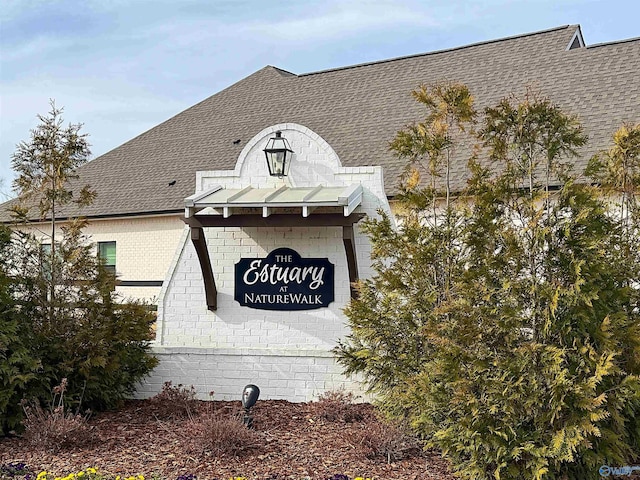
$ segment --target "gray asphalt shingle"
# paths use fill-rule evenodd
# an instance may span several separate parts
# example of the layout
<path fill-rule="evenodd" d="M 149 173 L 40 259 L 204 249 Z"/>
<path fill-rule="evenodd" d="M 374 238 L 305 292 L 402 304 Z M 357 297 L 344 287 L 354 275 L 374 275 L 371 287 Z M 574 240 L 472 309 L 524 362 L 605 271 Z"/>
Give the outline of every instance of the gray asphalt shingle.
<path fill-rule="evenodd" d="M 95 203 L 82 212 L 88 216 L 130 215 L 182 210 L 184 198 L 195 191 L 195 171 L 233 168 L 245 143 L 264 128 L 277 123 L 292 122 L 304 125 L 322 136 L 334 149 L 345 166 L 380 165 L 384 167 L 388 196 L 396 193 L 403 164 L 388 149 L 388 143 L 400 128 L 422 117 L 423 111 L 409 93 L 418 86 L 445 80 L 466 83 L 476 99 L 476 107 L 481 109 L 512 93 L 522 94 L 527 86 L 532 86 L 580 118 L 590 139 L 575 167 L 580 170 L 592 154 L 609 146 L 612 132 L 624 122 L 640 123 L 640 39 L 566 50 L 578 27 L 574 25 L 447 50 L 302 75 L 296 75 L 268 66 L 81 167 L 81 182 L 90 184 L 98 193 Z M 454 188 L 462 188 L 466 178 L 466 152 L 461 151 L 452 169 Z M 237 146 L 231 142 L 242 139 Z M 0 219 L 7 220 L 5 212 Z"/>

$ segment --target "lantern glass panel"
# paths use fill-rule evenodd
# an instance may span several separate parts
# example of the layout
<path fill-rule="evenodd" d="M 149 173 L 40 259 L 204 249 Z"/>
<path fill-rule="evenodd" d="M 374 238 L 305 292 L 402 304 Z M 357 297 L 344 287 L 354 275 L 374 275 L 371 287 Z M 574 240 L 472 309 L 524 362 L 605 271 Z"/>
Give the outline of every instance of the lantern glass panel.
<path fill-rule="evenodd" d="M 274 172 L 278 175 L 283 175 L 284 171 L 284 165 L 286 157 L 286 152 L 284 151 L 278 151 L 280 152 L 276 152 L 273 156 L 273 160 Z"/>

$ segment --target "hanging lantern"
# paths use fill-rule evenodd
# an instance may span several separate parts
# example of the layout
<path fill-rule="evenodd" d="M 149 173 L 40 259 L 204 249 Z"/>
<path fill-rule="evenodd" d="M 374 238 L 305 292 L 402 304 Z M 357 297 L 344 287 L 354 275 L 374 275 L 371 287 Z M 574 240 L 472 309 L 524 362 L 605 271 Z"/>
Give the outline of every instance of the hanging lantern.
<path fill-rule="evenodd" d="M 280 177 L 287 176 L 290 167 L 291 159 L 294 153 L 286 139 L 282 135 L 281 131 L 277 131 L 274 136 L 268 140 L 266 148 L 264 150 L 270 175 Z"/>

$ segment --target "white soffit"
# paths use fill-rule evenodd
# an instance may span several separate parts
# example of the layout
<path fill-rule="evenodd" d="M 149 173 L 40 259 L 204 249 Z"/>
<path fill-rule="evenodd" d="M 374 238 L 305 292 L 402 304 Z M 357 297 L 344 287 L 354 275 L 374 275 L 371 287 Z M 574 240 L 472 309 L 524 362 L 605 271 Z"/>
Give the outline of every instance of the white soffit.
<path fill-rule="evenodd" d="M 206 191 L 185 198 L 186 218 L 205 208 L 221 209 L 224 217 L 229 217 L 233 212 L 233 208 L 261 208 L 263 212 L 263 217 L 267 217 L 277 209 L 301 207 L 303 217 L 309 216 L 316 207 L 342 207 L 344 216 L 349 216 L 362 201 L 363 190 L 361 184 L 353 184 L 348 186 L 332 187 L 326 187 L 321 185 L 314 187 L 292 187 L 282 186 L 278 188 L 259 188 L 247 187 L 240 189 L 227 189 L 217 185 Z"/>

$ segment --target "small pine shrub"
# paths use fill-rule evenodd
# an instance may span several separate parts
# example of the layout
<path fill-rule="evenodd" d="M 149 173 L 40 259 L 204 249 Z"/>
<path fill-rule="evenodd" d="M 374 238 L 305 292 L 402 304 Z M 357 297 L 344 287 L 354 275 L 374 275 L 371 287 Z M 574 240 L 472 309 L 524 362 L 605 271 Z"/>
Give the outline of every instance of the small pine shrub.
<path fill-rule="evenodd" d="M 50 408 L 44 409 L 36 400 L 30 404 L 24 404 L 25 417 L 23 422 L 25 428 L 24 439 L 33 446 L 45 450 L 56 451 L 73 447 L 80 444 L 86 444 L 90 436 L 90 428 L 87 423 L 88 414 L 83 415 L 65 410 L 64 393 L 67 387 L 67 379 L 63 379 L 61 383 L 53 389 L 54 396 Z"/>
<path fill-rule="evenodd" d="M 208 411 L 197 418 L 188 420 L 183 428 L 192 451 L 217 455 L 229 455 L 238 456 L 258 449 L 261 444 L 260 435 L 243 424 L 241 415 L 227 415 L 214 411 Z"/>
<path fill-rule="evenodd" d="M 171 380 L 164 383 L 161 392 L 151 398 L 151 402 L 154 407 L 155 413 L 159 418 L 168 419 L 173 419 L 191 417 L 197 413 L 199 401 L 196 397 L 197 392 L 193 384 L 188 388 L 180 384 L 173 386 Z"/>
<path fill-rule="evenodd" d="M 355 399 L 353 393 L 342 390 L 331 390 L 319 395 L 318 400 L 313 406 L 318 418 L 331 422 L 335 422 L 350 423 L 362 421 L 364 417 L 357 405 L 353 403 Z"/>

